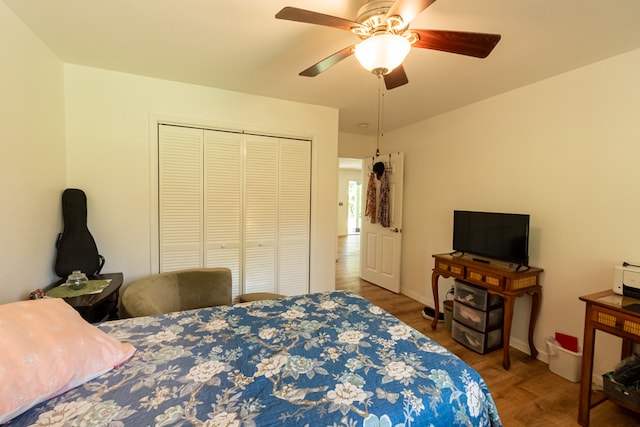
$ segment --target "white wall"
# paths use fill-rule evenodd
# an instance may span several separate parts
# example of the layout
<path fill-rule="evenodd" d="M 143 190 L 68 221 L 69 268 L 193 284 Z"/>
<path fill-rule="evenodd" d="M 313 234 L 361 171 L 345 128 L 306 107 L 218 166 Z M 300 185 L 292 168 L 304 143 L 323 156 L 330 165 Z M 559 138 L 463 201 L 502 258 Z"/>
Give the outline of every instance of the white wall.
<path fill-rule="evenodd" d="M 359 158 L 359 159 L 375 155 L 376 145 L 376 141 L 375 137 L 372 137 L 341 132 L 339 135 L 339 139 L 338 156 L 345 158 Z"/>
<path fill-rule="evenodd" d="M 0 1 L 0 50 L 2 57 L 0 64 L 0 116 L 2 120 L 0 127 L 0 193 L 2 200 L 0 211 L 0 272 L 3 278 L 0 284 L 0 304 L 26 298 L 31 290 L 45 286 L 55 280 L 53 266 L 55 241 L 61 226 L 61 194 L 65 187 L 64 106 L 63 63 Z"/>
<path fill-rule="evenodd" d="M 640 263 L 640 199 L 637 188 L 640 178 L 640 49 L 609 59 L 386 134 L 384 149 L 405 152 L 402 292 L 426 303 L 432 303 L 430 276 L 433 265 L 432 254 L 451 251 L 452 210 L 459 209 L 528 213 L 531 217 L 530 264 L 544 269 L 542 305 L 535 335 L 536 348 L 545 352 L 545 338 L 557 331 L 577 336 L 583 341 L 584 306 L 579 296 L 610 288 L 612 284 L 613 266 L 626 261 Z M 620 340 L 598 333 L 596 356 L 596 374 L 612 368 L 619 358 Z M 517 300 L 512 344 L 526 350 L 526 330 L 529 299 Z"/>
<path fill-rule="evenodd" d="M 334 208 L 337 197 L 337 175 L 320 172 L 336 169 L 338 130 L 338 112 L 334 109 L 297 103 L 210 88 L 72 65 L 65 65 L 65 82 L 66 92 L 68 185 L 84 189 L 88 196 L 89 226 L 101 252 L 107 259 L 104 272 L 123 271 L 126 283 L 151 273 L 152 255 L 151 229 L 152 219 L 151 175 L 154 169 L 150 162 L 152 146 L 156 144 L 154 120 L 158 118 L 170 118 L 183 123 L 209 125 L 275 134 L 308 137 L 312 139 L 312 181 L 311 250 L 311 291 L 334 289 L 336 217 Z"/>

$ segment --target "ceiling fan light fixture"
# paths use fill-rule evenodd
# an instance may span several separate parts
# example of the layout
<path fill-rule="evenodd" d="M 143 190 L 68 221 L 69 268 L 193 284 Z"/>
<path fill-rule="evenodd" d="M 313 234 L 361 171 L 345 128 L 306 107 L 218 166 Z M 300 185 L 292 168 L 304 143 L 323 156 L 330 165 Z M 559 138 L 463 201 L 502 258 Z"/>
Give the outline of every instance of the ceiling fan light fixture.
<path fill-rule="evenodd" d="M 355 48 L 355 56 L 362 66 L 369 71 L 375 74 L 387 74 L 400 65 L 401 65 L 411 48 L 411 43 L 404 37 L 399 35 L 384 33 L 386 34 L 375 35 L 359 43 Z"/>

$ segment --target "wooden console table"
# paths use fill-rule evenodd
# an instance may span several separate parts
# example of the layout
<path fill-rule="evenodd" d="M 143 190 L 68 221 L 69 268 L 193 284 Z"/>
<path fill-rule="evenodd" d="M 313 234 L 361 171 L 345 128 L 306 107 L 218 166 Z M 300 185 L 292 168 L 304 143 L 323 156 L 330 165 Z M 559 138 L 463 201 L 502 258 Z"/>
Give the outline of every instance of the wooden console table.
<path fill-rule="evenodd" d="M 541 294 L 541 287 L 539 283 L 539 277 L 542 269 L 530 266 L 527 270 L 519 271 L 514 271 L 471 260 L 453 256 L 449 254 L 435 254 L 435 264 L 432 275 L 432 287 L 435 309 L 434 319 L 431 325 L 432 329 L 436 329 L 439 316 L 438 280 L 440 276 L 457 278 L 465 282 L 485 288 L 489 293 L 500 295 L 504 300 L 503 341 L 503 366 L 507 371 L 510 367 L 509 345 L 515 299 L 526 294 L 532 295 L 532 303 L 529 324 L 528 339 L 531 356 L 535 358 L 538 353 L 533 341 L 534 330 L 540 306 Z"/>
<path fill-rule="evenodd" d="M 636 412 L 640 412 L 638 408 L 600 392 L 592 396 L 593 361 L 595 338 L 595 331 L 599 330 L 623 338 L 623 342 L 621 354 L 621 359 L 632 355 L 634 341 L 640 344 L 640 312 L 630 310 L 625 307 L 640 304 L 639 300 L 615 294 L 612 290 L 608 290 L 580 297 L 582 301 L 586 302 L 585 320 L 579 402 L 578 423 L 583 426 L 589 426 L 590 409 L 608 398 L 616 403 Z"/>

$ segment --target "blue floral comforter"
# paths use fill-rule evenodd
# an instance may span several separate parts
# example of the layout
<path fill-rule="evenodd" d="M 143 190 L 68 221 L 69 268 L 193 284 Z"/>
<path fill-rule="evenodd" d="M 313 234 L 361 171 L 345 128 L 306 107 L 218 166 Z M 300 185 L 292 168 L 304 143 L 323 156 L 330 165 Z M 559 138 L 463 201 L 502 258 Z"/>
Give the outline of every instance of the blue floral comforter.
<path fill-rule="evenodd" d="M 477 372 L 441 346 L 361 297 L 344 291 L 302 296 L 101 323 L 99 327 L 122 341 L 132 342 L 138 350 L 130 361 L 95 380 L 41 404 L 12 421 L 9 425 L 68 426 L 289 426 L 352 426 L 375 427 L 420 426 L 501 426 L 496 407 L 484 381 Z"/>

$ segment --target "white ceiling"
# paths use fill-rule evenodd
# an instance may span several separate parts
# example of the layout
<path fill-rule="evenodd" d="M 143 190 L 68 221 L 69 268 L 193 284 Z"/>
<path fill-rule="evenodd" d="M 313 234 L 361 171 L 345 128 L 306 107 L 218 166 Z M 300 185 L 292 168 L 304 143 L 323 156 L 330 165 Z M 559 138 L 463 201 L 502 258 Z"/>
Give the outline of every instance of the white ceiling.
<path fill-rule="evenodd" d="M 350 57 L 315 78 L 299 77 L 298 72 L 358 40 L 352 33 L 331 28 L 275 19 L 274 15 L 284 6 L 293 6 L 354 20 L 363 0 L 16 0 L 1 0 L 65 62 L 339 108 L 341 131 L 369 135 L 376 134 L 378 81 Z M 502 39 L 488 59 L 480 59 L 414 48 L 404 63 L 410 83 L 385 93 L 383 130 L 391 130 L 578 67 L 640 47 L 640 0 L 437 0 L 411 23 L 412 28 L 443 29 L 502 34 Z M 357 125 L 364 122 L 371 123 L 367 129 Z"/>

